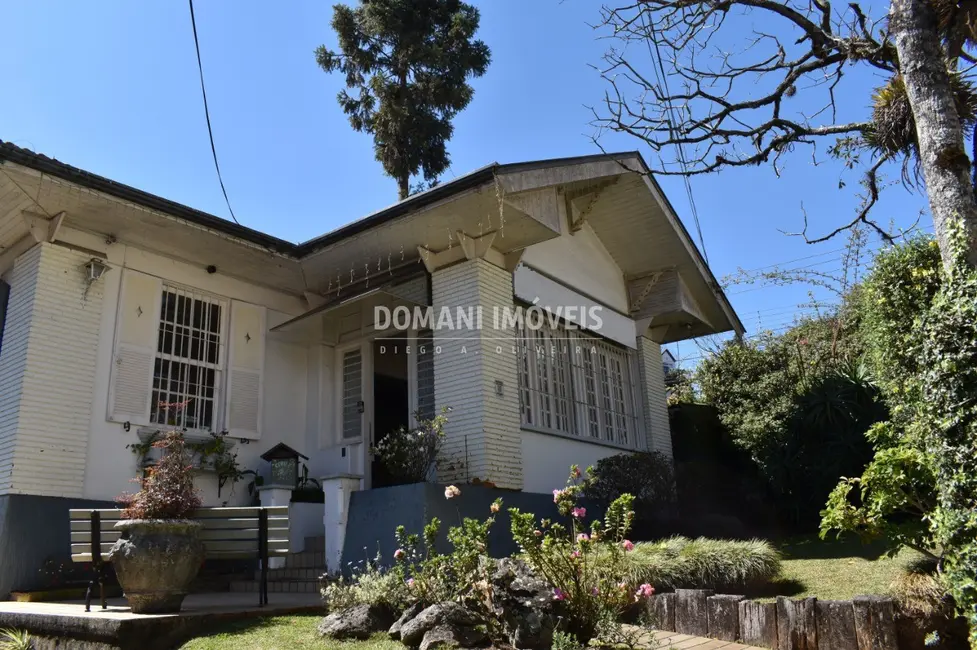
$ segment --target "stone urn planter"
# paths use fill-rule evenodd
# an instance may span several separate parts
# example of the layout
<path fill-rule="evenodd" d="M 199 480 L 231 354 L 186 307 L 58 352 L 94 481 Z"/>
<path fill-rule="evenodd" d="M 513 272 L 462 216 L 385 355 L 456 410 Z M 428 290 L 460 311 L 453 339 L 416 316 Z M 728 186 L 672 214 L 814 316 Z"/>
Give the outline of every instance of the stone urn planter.
<path fill-rule="evenodd" d="M 205 547 L 200 538 L 201 523 L 188 520 L 134 519 L 120 521 L 114 526 L 123 534 L 109 552 L 119 582 L 133 613 L 178 613 L 191 583 L 196 576 L 205 556 Z"/>

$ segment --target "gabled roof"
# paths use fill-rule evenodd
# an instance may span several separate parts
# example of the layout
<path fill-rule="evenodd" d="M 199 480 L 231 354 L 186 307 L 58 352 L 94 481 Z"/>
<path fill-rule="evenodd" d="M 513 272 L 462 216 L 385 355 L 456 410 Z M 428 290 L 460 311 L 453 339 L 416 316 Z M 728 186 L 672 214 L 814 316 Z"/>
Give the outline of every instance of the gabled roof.
<path fill-rule="evenodd" d="M 623 175 L 643 179 L 635 185 L 643 188 L 639 193 L 653 198 L 664 217 L 663 225 L 678 238 L 673 240 L 691 262 L 702 291 L 707 291 L 727 323 L 718 329 L 731 328 L 742 333 L 743 326 L 694 242 L 638 152 L 623 152 L 505 164 L 493 163 L 399 202 L 332 231 L 298 244 L 290 242 L 89 172 L 6 142 L 0 141 L 0 168 L 8 162 L 68 183 L 220 233 L 230 238 L 264 248 L 292 260 L 287 263 L 296 266 L 282 271 L 297 277 L 302 275 L 298 265 L 307 271 L 316 267 L 305 268 L 320 250 L 334 258 L 342 248 L 335 245 L 359 234 L 389 223 L 400 223 L 399 219 L 479 190 L 501 178 L 528 179 L 547 176 L 558 177 L 564 170 L 602 167 L 604 174 Z M 618 245 L 629 240 L 627 233 L 607 232 L 608 237 L 617 237 Z M 570 184 L 588 181 L 567 177 Z M 632 262 L 636 252 L 631 250 Z"/>

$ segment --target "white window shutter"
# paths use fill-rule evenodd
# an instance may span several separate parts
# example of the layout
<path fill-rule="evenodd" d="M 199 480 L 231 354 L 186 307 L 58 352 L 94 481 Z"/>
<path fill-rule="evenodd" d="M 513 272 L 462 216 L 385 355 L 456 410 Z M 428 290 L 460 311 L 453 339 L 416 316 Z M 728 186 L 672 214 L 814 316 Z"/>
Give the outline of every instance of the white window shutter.
<path fill-rule="evenodd" d="M 153 372 L 158 336 L 159 313 L 162 291 L 162 283 L 158 278 L 127 269 L 122 274 L 119 304 L 117 316 L 115 343 L 108 409 L 108 420 L 144 425 L 149 423 Z"/>
<path fill-rule="evenodd" d="M 226 428 L 231 437 L 255 439 L 260 438 L 262 413 L 265 322 L 265 307 L 232 300 L 230 312 L 230 334 L 228 340 L 228 369 L 226 413 Z"/>

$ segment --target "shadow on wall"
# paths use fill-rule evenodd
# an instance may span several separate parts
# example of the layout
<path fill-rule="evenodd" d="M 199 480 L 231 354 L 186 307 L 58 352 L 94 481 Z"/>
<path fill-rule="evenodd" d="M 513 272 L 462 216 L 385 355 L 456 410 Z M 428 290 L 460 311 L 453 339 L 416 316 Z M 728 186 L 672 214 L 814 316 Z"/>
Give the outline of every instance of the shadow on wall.
<path fill-rule="evenodd" d="M 430 483 L 418 483 L 352 492 L 343 553 L 343 574 L 347 575 L 367 560 L 371 561 L 379 555 L 383 565 L 392 565 L 396 544 L 394 532 L 399 525 L 405 526 L 407 533 L 421 535 L 425 524 L 435 517 L 441 519 L 441 529 L 437 545 L 438 550 L 445 553 L 452 549 L 445 535 L 450 527 L 458 526 L 464 518 L 469 517 L 482 521 L 491 515 L 489 507 L 495 499 L 502 498 L 503 504 L 489 535 L 489 554 L 494 557 L 506 557 L 518 552 L 518 548 L 512 538 L 508 509 L 514 507 L 536 514 L 537 518 L 549 518 L 569 526 L 569 521 L 557 512 L 552 495 L 546 494 L 518 492 L 482 486 L 460 485 L 461 495 L 450 500 L 445 498 L 444 486 Z M 597 518 L 603 518 L 603 509 L 590 502 L 582 501 L 588 512 L 587 522 Z"/>
<path fill-rule="evenodd" d="M 97 509 L 118 507 L 113 502 L 28 495 L 0 495 L 0 574 L 0 598 L 7 599 L 11 591 L 40 589 L 47 586 L 47 579 L 40 571 L 46 559 L 53 558 L 70 562 L 71 549 L 69 517 L 69 509 Z"/>

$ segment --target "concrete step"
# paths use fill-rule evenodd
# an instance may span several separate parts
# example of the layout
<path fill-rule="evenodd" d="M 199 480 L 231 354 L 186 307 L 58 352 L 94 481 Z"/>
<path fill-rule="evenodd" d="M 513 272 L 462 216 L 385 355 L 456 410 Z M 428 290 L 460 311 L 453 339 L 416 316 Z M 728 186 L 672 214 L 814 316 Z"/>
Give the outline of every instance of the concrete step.
<path fill-rule="evenodd" d="M 295 568 L 269 569 L 268 574 L 269 581 L 290 580 L 317 580 L 322 574 L 326 573 L 325 567 L 318 567 L 314 568 Z M 255 570 L 253 580 L 260 580 L 260 570 Z"/>
<path fill-rule="evenodd" d="M 273 581 L 269 580 L 268 585 L 268 593 L 319 593 L 319 587 L 318 580 L 297 580 L 279 580 Z M 238 593 L 257 593 L 261 582 L 257 580 L 239 580 L 230 582 L 230 591 Z"/>
<path fill-rule="evenodd" d="M 290 554 L 285 557 L 285 563 L 287 568 L 293 568 L 300 569 L 325 567 L 325 555 L 324 551 L 304 551 Z"/>

